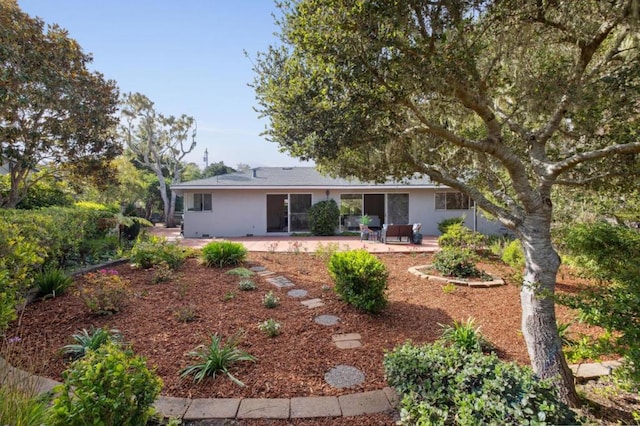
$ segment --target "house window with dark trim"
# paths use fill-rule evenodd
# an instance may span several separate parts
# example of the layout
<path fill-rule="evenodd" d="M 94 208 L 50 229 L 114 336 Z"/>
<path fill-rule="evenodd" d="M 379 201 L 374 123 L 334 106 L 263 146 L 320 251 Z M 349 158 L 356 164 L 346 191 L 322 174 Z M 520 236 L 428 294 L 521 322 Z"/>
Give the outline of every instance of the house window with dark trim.
<path fill-rule="evenodd" d="M 194 198 L 193 211 L 212 211 L 212 194 L 208 193 L 194 193 Z"/>
<path fill-rule="evenodd" d="M 470 197 L 460 192 L 440 192 L 435 194 L 435 210 L 468 210 L 471 204 L 470 201 Z"/>

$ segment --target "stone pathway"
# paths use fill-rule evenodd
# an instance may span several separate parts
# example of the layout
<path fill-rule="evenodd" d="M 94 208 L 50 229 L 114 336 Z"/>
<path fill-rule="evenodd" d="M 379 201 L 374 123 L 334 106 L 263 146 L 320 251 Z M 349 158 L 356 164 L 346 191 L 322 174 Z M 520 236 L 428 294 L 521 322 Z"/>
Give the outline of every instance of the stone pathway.
<path fill-rule="evenodd" d="M 353 349 L 358 348 L 362 346 L 360 333 L 349 333 L 347 334 L 341 334 L 332 336 L 332 340 L 336 346 L 340 349 Z"/>

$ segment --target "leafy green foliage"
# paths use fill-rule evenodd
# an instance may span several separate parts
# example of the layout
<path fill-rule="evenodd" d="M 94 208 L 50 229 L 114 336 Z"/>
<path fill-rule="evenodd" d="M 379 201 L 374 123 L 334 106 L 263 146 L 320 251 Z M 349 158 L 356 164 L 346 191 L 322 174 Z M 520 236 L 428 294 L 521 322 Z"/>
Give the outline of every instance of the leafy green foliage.
<path fill-rule="evenodd" d="M 225 241 L 214 241 L 202 247 L 202 257 L 205 264 L 209 267 L 215 267 L 234 266 L 242 262 L 246 259 L 247 251 L 245 247 L 240 243 Z"/>
<path fill-rule="evenodd" d="M 387 304 L 386 292 L 388 273 L 383 263 L 365 250 L 353 250 L 342 252 L 334 252 L 329 262 L 329 272 L 335 283 L 334 290 L 344 301 L 363 311 L 370 313 L 376 313 L 385 308 Z"/>
<path fill-rule="evenodd" d="M 170 281 L 174 279 L 176 274 L 174 272 L 167 263 L 163 261 L 159 264 L 154 266 L 153 269 L 152 283 L 157 284 Z"/>
<path fill-rule="evenodd" d="M 119 345 L 122 341 L 122 337 L 119 331 L 114 329 L 110 330 L 99 328 L 93 328 L 92 326 L 90 330 L 84 329 L 72 335 L 72 338 L 75 343 L 66 345 L 62 348 L 62 352 L 75 360 L 83 357 L 90 351 L 95 351 L 104 344 L 108 342 L 112 342 Z"/>
<path fill-rule="evenodd" d="M 339 222 L 340 211 L 335 200 L 331 199 L 318 202 L 309 208 L 307 215 L 311 232 L 313 235 L 322 236 L 330 236 L 334 235 Z"/>
<path fill-rule="evenodd" d="M 446 247 L 434 254 L 433 268 L 443 275 L 458 278 L 480 277 L 481 273 L 475 266 L 476 258 L 475 254 L 468 249 L 453 247 Z"/>
<path fill-rule="evenodd" d="M 609 332 L 616 335 L 613 341 L 613 350 L 624 356 L 627 366 L 630 370 L 630 376 L 636 383 L 640 383 L 640 318 L 637 314 L 640 310 L 640 232 L 623 226 L 616 226 L 603 222 L 591 224 L 580 224 L 573 227 L 565 234 L 564 248 L 573 255 L 584 272 L 593 277 L 611 282 L 604 285 L 591 287 L 576 295 L 558 295 L 558 301 L 579 311 L 581 320 L 602 327 Z"/>
<path fill-rule="evenodd" d="M 256 287 L 255 283 L 251 280 L 247 279 L 244 279 L 239 282 L 238 287 L 241 291 L 251 291 L 256 289 Z"/>
<path fill-rule="evenodd" d="M 263 332 L 269 337 L 275 337 L 280 334 L 281 324 L 273 319 L 271 318 L 265 321 L 258 324 L 258 328 Z"/>
<path fill-rule="evenodd" d="M 130 258 L 132 263 L 140 267 L 147 269 L 160 264 L 164 263 L 171 269 L 175 269 L 182 265 L 188 256 L 187 252 L 181 246 L 176 243 L 169 242 L 166 238 L 158 237 L 151 237 L 147 240 L 139 239 L 132 248 Z"/>
<path fill-rule="evenodd" d="M 447 231 L 438 238 L 438 243 L 440 247 L 445 248 L 449 247 L 468 248 L 473 248 L 477 247 L 483 243 L 484 236 L 481 234 L 473 232 L 471 229 L 459 223 L 453 223 L 446 227 Z"/>
<path fill-rule="evenodd" d="M 66 177 L 70 175 L 92 177 L 95 182 L 106 182 L 114 177 L 109 162 L 122 151 L 112 131 L 117 121 L 115 114 L 118 101 L 118 90 L 115 81 L 105 79 L 99 72 L 91 72 L 88 67 L 92 59 L 64 29 L 56 25 L 49 26 L 46 31 L 44 22 L 21 11 L 16 2 L 3 1 L 0 11 L 0 40 L 3 62 L 3 84 L 0 93 L 0 122 L 4 123 L 2 130 L 2 162 L 10 164 L 10 188 L 8 196 L 0 192 L 0 207 L 15 207 L 26 195 L 30 186 L 38 180 L 30 177 L 46 161 L 50 176 Z M 24 120 L 17 117 L 31 117 Z"/>
<path fill-rule="evenodd" d="M 106 342 L 94 351 L 90 351 L 83 357 L 72 363 L 69 369 L 63 373 L 64 383 L 57 388 L 59 395 L 54 401 L 51 411 L 50 425 L 78 425 L 95 424 L 136 426 L 145 424 L 153 412 L 152 406 L 162 387 L 162 382 L 153 372 L 148 369 L 143 358 L 135 355 L 129 350 L 110 342 Z"/>
<path fill-rule="evenodd" d="M 327 243 L 326 246 L 319 242 L 316 247 L 314 254 L 321 259 L 327 263 L 328 263 L 331 257 L 334 253 L 339 251 L 339 244 L 334 242 Z"/>
<path fill-rule="evenodd" d="M 84 276 L 85 284 L 81 285 L 79 295 L 91 312 L 100 315 L 116 313 L 126 304 L 131 297 L 128 280 L 124 279 L 114 270 L 100 270 L 94 273 L 89 273 Z"/>
<path fill-rule="evenodd" d="M 464 225 L 465 221 L 465 217 L 451 217 L 453 218 L 448 218 L 444 219 L 437 224 L 437 227 L 441 235 L 447 233 L 448 229 L 450 226 L 455 224 Z"/>
<path fill-rule="evenodd" d="M 239 267 L 230 270 L 226 272 L 226 274 L 231 275 L 235 275 L 243 278 L 247 278 L 252 276 L 256 274 L 255 273 L 249 269 L 243 267 Z"/>
<path fill-rule="evenodd" d="M 71 285 L 73 281 L 62 268 L 48 267 L 36 273 L 34 277 L 34 284 L 38 290 L 38 296 L 48 296 L 50 295 L 54 297 L 63 294 Z"/>
<path fill-rule="evenodd" d="M 202 345 L 187 354 L 188 356 L 196 358 L 203 362 L 188 366 L 181 370 L 181 377 L 185 377 L 190 375 L 194 375 L 194 381 L 198 383 L 207 377 L 215 378 L 218 373 L 225 373 L 232 381 L 240 386 L 245 386 L 242 382 L 232 375 L 229 369 L 233 364 L 244 361 L 255 362 L 255 358 L 248 353 L 238 348 L 238 346 L 243 336 L 243 332 L 237 332 L 224 343 L 222 338 L 216 334 L 212 334 L 210 345 Z"/>
<path fill-rule="evenodd" d="M 525 259 L 524 252 L 522 246 L 521 241 L 516 239 L 512 241 L 507 245 L 504 248 L 501 258 L 504 262 L 514 268 L 520 269 L 524 268 L 525 264 Z"/>
<path fill-rule="evenodd" d="M 262 300 L 263 306 L 267 308 L 272 309 L 278 306 L 280 302 L 280 299 L 271 291 L 268 292 L 268 293 L 264 295 Z"/>
<path fill-rule="evenodd" d="M 406 342 L 385 355 L 383 364 L 388 383 L 397 390 L 401 397 L 401 425 L 428 424 L 442 425 L 449 424 L 467 425 L 484 424 L 528 424 L 533 425 L 556 424 L 575 424 L 575 414 L 565 405 L 558 401 L 554 387 L 551 382 L 538 380 L 529 368 L 500 361 L 494 354 L 486 355 L 476 351 L 461 350 L 456 345 L 444 346 L 438 343 L 416 346 Z"/>
<path fill-rule="evenodd" d="M 475 320 L 472 318 L 468 318 L 466 322 L 459 322 L 454 320 L 453 325 L 447 325 L 439 324 L 442 329 L 441 341 L 445 343 L 467 352 L 482 352 L 491 348 L 491 346 L 482 335 L 480 332 L 480 327 L 475 327 Z"/>

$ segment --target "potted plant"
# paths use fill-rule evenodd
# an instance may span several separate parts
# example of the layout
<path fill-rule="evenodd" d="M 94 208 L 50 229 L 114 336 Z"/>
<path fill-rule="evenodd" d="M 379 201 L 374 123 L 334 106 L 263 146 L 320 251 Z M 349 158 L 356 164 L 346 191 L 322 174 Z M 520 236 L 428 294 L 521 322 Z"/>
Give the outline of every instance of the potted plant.
<path fill-rule="evenodd" d="M 369 230 L 368 226 L 371 222 L 371 218 L 367 215 L 362 215 L 359 222 L 360 222 L 359 226 L 360 228 L 361 236 L 361 240 L 368 240 L 369 238 L 370 228 Z"/>

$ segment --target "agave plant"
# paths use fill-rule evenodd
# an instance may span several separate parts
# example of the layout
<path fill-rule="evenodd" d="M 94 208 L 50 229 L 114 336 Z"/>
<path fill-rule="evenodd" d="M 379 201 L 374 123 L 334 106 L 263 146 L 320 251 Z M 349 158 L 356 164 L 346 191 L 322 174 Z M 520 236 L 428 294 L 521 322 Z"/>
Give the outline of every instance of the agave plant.
<path fill-rule="evenodd" d="M 63 353 L 71 356 L 75 360 L 83 357 L 87 352 L 91 350 L 95 351 L 106 342 L 111 341 L 119 344 L 122 340 L 122 337 L 119 331 L 115 329 L 109 330 L 91 327 L 89 331 L 85 329 L 72 335 L 72 339 L 76 342 L 73 344 L 65 345 L 62 349 Z"/>
<path fill-rule="evenodd" d="M 226 343 L 223 343 L 222 338 L 216 333 L 211 336 L 211 341 L 209 345 L 201 345 L 186 355 L 197 358 L 203 362 L 190 365 L 180 371 L 181 377 L 193 375 L 196 383 L 201 382 L 204 378 L 209 377 L 215 378 L 218 372 L 226 374 L 232 381 L 240 386 L 245 386 L 242 382 L 232 375 L 229 369 L 232 365 L 238 362 L 245 361 L 255 362 L 256 358 L 237 347 L 243 336 L 242 330 L 227 339 Z"/>

